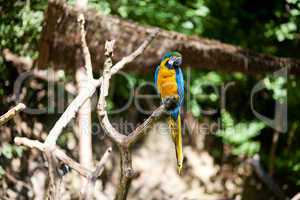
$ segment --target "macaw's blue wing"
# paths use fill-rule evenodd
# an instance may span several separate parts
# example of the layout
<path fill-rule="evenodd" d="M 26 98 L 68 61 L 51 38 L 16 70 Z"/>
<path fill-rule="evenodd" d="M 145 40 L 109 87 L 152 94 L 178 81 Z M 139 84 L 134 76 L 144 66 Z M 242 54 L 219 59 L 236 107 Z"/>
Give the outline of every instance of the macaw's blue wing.
<path fill-rule="evenodd" d="M 177 68 L 176 73 L 176 79 L 178 90 L 178 94 L 180 98 L 179 101 L 179 106 L 182 106 L 184 98 L 184 83 L 183 74 L 181 68 Z"/>
<path fill-rule="evenodd" d="M 178 91 L 179 100 L 177 104 L 176 108 L 171 111 L 171 115 L 174 120 L 177 120 L 178 116 L 180 112 L 180 109 L 183 103 L 184 97 L 184 82 L 182 70 L 179 68 L 177 68 L 176 71 L 176 80 Z"/>
<path fill-rule="evenodd" d="M 160 67 L 159 64 L 156 68 L 154 78 L 154 83 L 158 93 L 159 95 L 159 91 L 157 85 L 158 74 L 159 72 Z"/>

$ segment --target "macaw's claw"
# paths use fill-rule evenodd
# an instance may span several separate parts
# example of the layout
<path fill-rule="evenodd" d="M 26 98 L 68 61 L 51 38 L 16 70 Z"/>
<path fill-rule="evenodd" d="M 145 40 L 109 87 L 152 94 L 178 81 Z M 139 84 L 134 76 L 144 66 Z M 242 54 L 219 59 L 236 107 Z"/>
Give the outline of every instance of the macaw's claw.
<path fill-rule="evenodd" d="M 178 174 L 181 175 L 182 169 L 182 165 L 178 165 L 177 168 Z"/>

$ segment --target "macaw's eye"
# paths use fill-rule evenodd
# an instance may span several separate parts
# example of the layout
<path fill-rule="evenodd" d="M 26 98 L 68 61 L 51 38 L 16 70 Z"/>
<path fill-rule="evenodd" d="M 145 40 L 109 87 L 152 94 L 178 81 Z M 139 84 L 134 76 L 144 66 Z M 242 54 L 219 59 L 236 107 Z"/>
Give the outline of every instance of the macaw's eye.
<path fill-rule="evenodd" d="M 174 61 L 172 58 L 172 57 L 168 60 L 167 65 L 168 69 L 173 69 L 174 65 L 173 67 Z"/>

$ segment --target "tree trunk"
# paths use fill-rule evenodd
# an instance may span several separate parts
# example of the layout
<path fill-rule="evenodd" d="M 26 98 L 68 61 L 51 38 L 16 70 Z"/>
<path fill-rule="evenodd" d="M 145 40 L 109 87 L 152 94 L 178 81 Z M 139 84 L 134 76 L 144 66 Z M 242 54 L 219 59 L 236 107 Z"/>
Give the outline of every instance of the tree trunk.
<path fill-rule="evenodd" d="M 80 107 L 77 118 L 78 119 L 79 137 L 79 152 L 80 164 L 83 166 L 88 169 L 92 169 L 93 165 L 92 150 L 92 143 L 91 122 L 92 124 L 91 117 L 91 100 L 87 99 L 85 103 Z M 88 80 L 87 79 L 87 75 L 84 68 L 83 69 L 82 67 L 77 69 L 76 74 L 76 79 L 79 92 L 86 89 L 85 84 Z M 83 177 L 82 178 L 82 185 L 86 184 L 87 179 Z"/>

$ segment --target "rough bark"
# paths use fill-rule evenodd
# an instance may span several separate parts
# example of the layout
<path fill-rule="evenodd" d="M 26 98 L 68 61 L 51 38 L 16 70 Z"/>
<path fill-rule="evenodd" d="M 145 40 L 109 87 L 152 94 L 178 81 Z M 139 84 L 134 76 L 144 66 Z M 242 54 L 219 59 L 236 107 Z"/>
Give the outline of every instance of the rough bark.
<path fill-rule="evenodd" d="M 246 50 L 239 47 L 199 37 L 189 36 L 174 32 L 161 30 L 157 38 L 145 52 L 143 56 L 135 60 L 128 66 L 130 70 L 134 69 L 140 72 L 148 72 L 154 70 L 153 66 L 157 64 L 164 53 L 170 50 L 178 50 L 183 54 L 184 60 L 184 66 L 190 66 L 194 68 L 219 70 L 224 71 L 239 71 L 249 73 L 257 73 L 272 72 L 284 67 L 290 67 L 290 73 L 296 74 L 300 74 L 300 60 L 295 59 L 275 57 Z M 45 15 L 45 22 L 40 43 L 40 56 L 38 60 L 38 65 L 43 68 L 50 66 L 71 70 L 73 71 L 78 64 L 84 62 L 81 56 L 80 41 L 80 32 L 76 25 L 77 10 L 73 7 L 69 6 L 58 0 L 51 0 Z M 132 22 L 111 16 L 104 16 L 97 12 L 89 9 L 85 14 L 87 21 L 86 25 L 87 35 L 87 41 L 92 57 L 93 70 L 97 72 L 103 64 L 104 45 L 106 40 L 116 40 L 114 55 L 114 59 L 118 60 L 133 51 L 146 37 L 147 33 L 153 29 L 152 27 L 145 27 Z"/>

